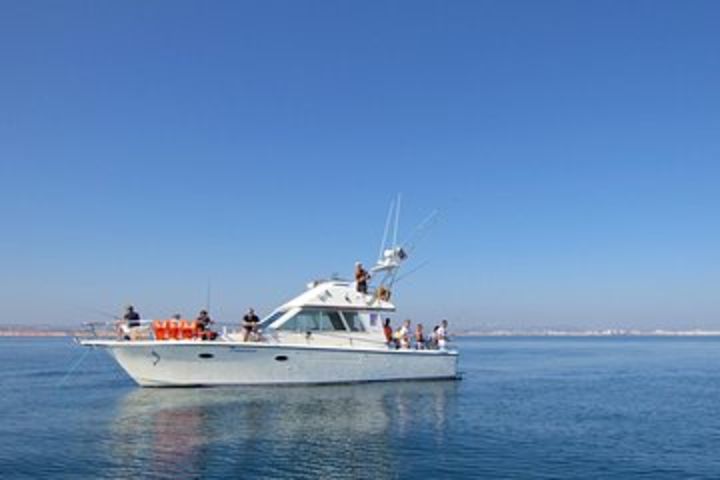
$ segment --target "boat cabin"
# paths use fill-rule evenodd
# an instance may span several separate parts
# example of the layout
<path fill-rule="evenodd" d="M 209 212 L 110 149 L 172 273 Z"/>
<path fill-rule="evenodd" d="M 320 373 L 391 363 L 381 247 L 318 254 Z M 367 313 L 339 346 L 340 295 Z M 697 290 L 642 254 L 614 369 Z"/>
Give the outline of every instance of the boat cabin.
<path fill-rule="evenodd" d="M 308 285 L 308 290 L 278 308 L 261 322 L 260 326 L 265 340 L 272 343 L 333 346 L 352 346 L 387 348 L 382 328 L 383 319 L 390 313 L 395 312 L 395 306 L 387 300 L 379 298 L 376 292 L 365 294 L 356 291 L 355 284 L 351 282 L 333 280 L 314 282 Z"/>

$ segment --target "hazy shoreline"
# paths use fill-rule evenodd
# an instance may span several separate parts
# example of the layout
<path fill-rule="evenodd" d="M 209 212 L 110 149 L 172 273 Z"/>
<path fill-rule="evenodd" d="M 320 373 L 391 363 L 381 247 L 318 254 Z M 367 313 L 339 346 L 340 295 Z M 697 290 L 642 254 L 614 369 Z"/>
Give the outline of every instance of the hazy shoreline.
<path fill-rule="evenodd" d="M 690 330 L 673 330 L 657 329 L 653 330 L 617 329 L 590 330 L 580 331 L 547 329 L 549 330 L 529 330 L 525 331 L 517 330 L 465 330 L 451 333 L 457 337 L 713 337 L 720 336 L 720 330 L 704 330 L 700 329 Z M 92 335 L 89 331 L 67 328 L 32 327 L 10 326 L 6 327 L 0 326 L 0 337 L 88 337 Z"/>
<path fill-rule="evenodd" d="M 509 330 L 487 331 L 469 331 L 456 333 L 455 336 L 468 337 L 701 337 L 709 337 L 720 336 L 720 330 L 671 330 L 657 329 L 655 330 L 599 330 L 577 331 L 548 330 L 546 331 L 515 331 Z"/>

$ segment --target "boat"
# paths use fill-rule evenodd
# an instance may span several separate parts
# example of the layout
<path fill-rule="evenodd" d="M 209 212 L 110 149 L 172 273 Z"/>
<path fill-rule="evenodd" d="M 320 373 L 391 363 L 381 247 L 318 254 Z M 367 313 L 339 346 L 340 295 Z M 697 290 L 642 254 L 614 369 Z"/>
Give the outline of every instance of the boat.
<path fill-rule="evenodd" d="M 383 320 L 396 310 L 391 289 L 397 277 L 398 270 L 409 254 L 402 246 L 381 249 L 380 259 L 370 271 L 373 278 L 381 277 L 379 284 L 366 289 L 358 288 L 357 282 L 339 279 L 320 280 L 309 283 L 305 291 L 276 309 L 259 323 L 259 328 L 246 340 L 243 331 L 223 332 L 212 341 L 192 333 L 184 336 L 186 329 L 175 327 L 175 334 L 169 336 L 146 326 L 148 334 L 118 339 L 86 339 L 78 341 L 84 346 L 105 349 L 138 385 L 145 387 L 322 384 L 423 380 L 458 379 L 458 350 L 445 345 L 438 348 L 397 348 L 394 342 L 388 342 L 383 331 Z"/>

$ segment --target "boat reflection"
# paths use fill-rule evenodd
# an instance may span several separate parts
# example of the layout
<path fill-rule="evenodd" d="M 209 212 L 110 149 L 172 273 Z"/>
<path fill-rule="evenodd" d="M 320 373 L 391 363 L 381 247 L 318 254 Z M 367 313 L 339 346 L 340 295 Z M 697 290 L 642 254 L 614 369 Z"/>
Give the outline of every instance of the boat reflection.
<path fill-rule="evenodd" d="M 412 438 L 416 435 L 433 435 L 441 444 L 448 419 L 454 412 L 458 381 L 350 385 L 344 386 L 228 388 L 202 389 L 135 389 L 120 400 L 111 430 L 110 448 L 116 461 L 112 474 L 120 477 L 144 475 L 175 477 L 226 475 L 291 476 L 376 477 L 396 476 L 404 459 L 395 458 L 398 438 Z"/>

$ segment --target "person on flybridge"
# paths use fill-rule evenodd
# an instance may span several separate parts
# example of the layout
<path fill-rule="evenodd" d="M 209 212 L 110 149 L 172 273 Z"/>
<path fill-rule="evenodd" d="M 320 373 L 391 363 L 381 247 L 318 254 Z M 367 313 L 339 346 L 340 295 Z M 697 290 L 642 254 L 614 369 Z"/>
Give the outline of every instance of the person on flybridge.
<path fill-rule="evenodd" d="M 369 274 L 363 267 L 362 263 L 358 261 L 355 265 L 355 275 L 356 287 L 358 293 L 368 294 L 368 282 L 370 278 Z"/>

